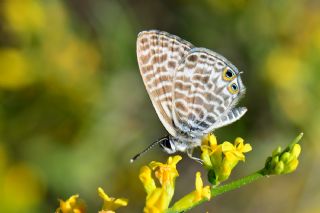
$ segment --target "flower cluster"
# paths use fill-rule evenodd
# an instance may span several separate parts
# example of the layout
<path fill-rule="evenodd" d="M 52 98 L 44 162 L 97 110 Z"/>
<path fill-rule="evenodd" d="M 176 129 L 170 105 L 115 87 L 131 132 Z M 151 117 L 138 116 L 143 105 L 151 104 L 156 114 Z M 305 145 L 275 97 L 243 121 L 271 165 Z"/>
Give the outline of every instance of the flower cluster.
<path fill-rule="evenodd" d="M 79 199 L 79 195 L 74 195 L 65 201 L 59 199 L 60 207 L 56 209 L 56 213 L 82 213 L 86 212 L 86 206 L 83 200 Z"/>
<path fill-rule="evenodd" d="M 176 156 L 172 157 L 169 157 L 166 164 L 158 162 L 152 161 L 148 166 L 144 166 L 141 168 L 139 177 L 144 186 L 146 193 L 147 191 L 146 204 L 143 212 L 162 212 L 167 209 L 173 196 L 175 187 L 175 179 L 179 176 L 178 172 L 176 168 L 177 163 L 182 159 L 181 156 Z M 154 170 L 156 178 L 159 180 L 161 187 L 157 187 L 155 181 L 152 176 L 152 170 Z"/>
<path fill-rule="evenodd" d="M 139 177 L 144 186 L 146 193 L 147 191 L 146 204 L 143 212 L 152 213 L 163 212 L 168 209 L 171 201 L 174 194 L 175 184 L 175 179 L 179 176 L 178 172 L 176 168 L 177 163 L 182 159 L 178 154 L 177 156 L 171 157 L 168 158 L 167 163 L 163 163 L 152 161 L 148 166 L 144 166 L 141 168 Z M 210 187 L 208 186 L 203 187 L 203 183 L 200 172 L 197 172 L 195 181 L 196 189 L 175 203 L 171 209 L 176 212 L 180 212 L 191 207 L 196 203 L 204 199 L 209 200 L 211 196 Z M 161 185 L 157 187 L 155 179 L 152 176 L 152 171 L 154 171 L 154 175 Z"/>
<path fill-rule="evenodd" d="M 252 174 L 228 184 L 217 185 L 228 179 L 232 171 L 239 161 L 245 161 L 245 157 L 244 153 L 251 151 L 252 149 L 250 144 L 245 144 L 243 139 L 239 137 L 235 139 L 233 144 L 226 141 L 220 144 L 217 143 L 217 139 L 212 133 L 204 137 L 201 149 L 201 158 L 203 165 L 208 171 L 208 178 L 212 186 L 204 186 L 200 171 L 196 173 L 195 184 L 195 190 L 184 196 L 169 207 L 175 191 L 175 183 L 176 179 L 179 175 L 177 168 L 177 164 L 181 161 L 182 157 L 178 155 L 171 157 L 164 163 L 153 161 L 140 169 L 139 178 L 142 183 L 147 194 L 144 210 L 145 213 L 155 213 L 168 212 L 166 213 L 184 212 L 215 196 L 217 196 L 226 192 L 240 187 L 257 180 L 265 176 L 273 174 L 285 174 L 293 172 L 297 167 L 299 162 L 298 158 L 301 152 L 301 148 L 298 142 L 302 137 L 302 133 L 286 148 L 282 151 L 281 147 L 277 148 L 267 160 L 264 168 Z M 83 201 L 79 199 L 79 195 L 74 195 L 65 201 L 60 200 L 60 206 L 55 213 L 86 213 L 86 207 Z M 107 195 L 102 188 L 98 188 L 98 194 L 103 200 L 103 206 L 99 213 L 115 213 L 115 210 L 128 204 L 128 200 L 123 198 L 112 198 Z"/>
<path fill-rule="evenodd" d="M 204 164 L 205 168 L 209 170 L 208 174 L 209 180 L 214 186 L 228 179 L 233 169 L 239 161 L 245 161 L 245 157 L 244 153 L 251 151 L 252 149 L 250 144 L 244 144 L 244 140 L 239 137 L 235 139 L 234 144 L 226 141 L 218 145 L 216 137 L 212 134 L 207 135 L 209 136 L 204 137 L 202 146 L 201 147 L 202 152 L 201 157 Z"/>
<path fill-rule="evenodd" d="M 292 144 L 287 147 L 282 151 L 282 147 L 279 147 L 275 150 L 274 151 L 271 156 L 267 158 L 264 170 L 265 175 L 283 174 L 287 174 L 292 172 L 295 171 L 299 163 L 298 158 L 301 152 L 301 146 L 297 143 L 301 138 L 303 134 L 300 134 L 293 142 Z"/>
<path fill-rule="evenodd" d="M 86 210 L 86 206 L 83 200 L 79 199 L 79 195 L 74 195 L 65 201 L 61 200 L 60 201 L 60 205 L 57 209 L 55 213 L 83 213 L 87 212 Z M 120 207 L 127 206 L 128 202 L 128 200 L 124 198 L 118 198 L 118 199 L 110 197 L 106 194 L 102 188 L 98 188 L 98 192 L 99 196 L 103 199 L 103 205 L 102 210 L 98 212 L 101 213 L 115 213 L 115 210 L 119 208 Z"/>
<path fill-rule="evenodd" d="M 128 205 L 128 200 L 124 198 L 116 198 L 110 197 L 105 193 L 103 189 L 99 187 L 98 189 L 98 193 L 99 195 L 103 200 L 103 204 L 102 211 L 99 212 L 102 213 L 114 213 L 116 209 L 120 208 L 118 207 L 123 207 Z"/>

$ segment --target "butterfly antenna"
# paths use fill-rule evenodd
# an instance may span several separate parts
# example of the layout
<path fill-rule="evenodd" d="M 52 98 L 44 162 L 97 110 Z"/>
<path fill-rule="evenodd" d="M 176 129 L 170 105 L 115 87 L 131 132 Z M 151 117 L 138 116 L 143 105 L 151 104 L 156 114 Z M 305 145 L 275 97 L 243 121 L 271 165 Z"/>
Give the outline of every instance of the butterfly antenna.
<path fill-rule="evenodd" d="M 134 157 L 130 159 L 130 163 L 132 163 L 139 157 L 143 154 L 148 151 L 156 145 L 160 143 L 165 140 L 169 140 L 169 137 L 167 136 L 165 137 L 164 137 L 156 141 L 151 144 L 146 148 L 142 151 L 134 156 Z"/>

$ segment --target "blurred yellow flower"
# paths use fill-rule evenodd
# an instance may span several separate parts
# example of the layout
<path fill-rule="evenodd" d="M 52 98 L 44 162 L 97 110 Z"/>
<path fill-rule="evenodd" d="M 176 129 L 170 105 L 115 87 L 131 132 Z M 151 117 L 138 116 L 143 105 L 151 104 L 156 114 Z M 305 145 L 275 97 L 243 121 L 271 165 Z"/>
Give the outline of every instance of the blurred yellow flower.
<path fill-rule="evenodd" d="M 37 0 L 5 0 L 3 4 L 4 17 L 11 28 L 22 34 L 27 32 L 34 31 L 41 31 L 44 27 L 46 23 L 43 7 L 41 4 L 41 1 Z"/>
<path fill-rule="evenodd" d="M 4 171 L 0 171 L 0 212 L 28 212 L 43 201 L 44 189 L 41 180 L 37 174 L 37 171 L 28 165 L 23 163 L 20 163 L 15 165 L 5 165 Z"/>
<path fill-rule="evenodd" d="M 185 196 L 175 203 L 171 209 L 176 212 L 181 212 L 192 207 L 193 206 L 204 199 L 208 201 L 211 197 L 211 193 L 210 186 L 207 186 L 203 187 L 203 182 L 201 178 L 201 173 L 199 172 L 196 173 L 195 188 L 196 188 L 195 191 L 192 192 Z"/>
<path fill-rule="evenodd" d="M 78 199 L 79 197 L 79 195 L 74 195 L 65 201 L 59 199 L 60 205 L 58 209 L 57 207 L 56 213 L 82 213 L 86 212 L 86 207 L 84 201 Z"/>
<path fill-rule="evenodd" d="M 239 161 L 244 161 L 245 157 L 244 153 L 251 151 L 252 147 L 248 144 L 244 144 L 244 140 L 240 137 L 236 138 L 234 144 L 226 141 L 221 144 L 217 144 L 216 137 L 212 134 L 207 135 L 209 136 L 204 137 L 203 142 L 201 148 L 202 152 L 201 155 L 201 159 L 203 160 L 205 168 L 209 169 L 209 181 L 214 185 L 219 183 L 228 179 L 233 169 Z"/>
<path fill-rule="evenodd" d="M 58 69 L 54 71 L 59 73 L 56 75 L 66 75 L 65 77 L 68 81 L 68 83 L 73 82 L 83 81 L 89 77 L 97 71 L 100 63 L 100 56 L 99 54 L 92 44 L 89 43 L 76 37 L 70 36 L 72 38 L 66 39 L 66 43 L 62 44 L 54 45 L 46 44 L 47 49 L 46 51 L 49 57 L 48 58 L 54 65 Z"/>
<path fill-rule="evenodd" d="M 162 212 L 168 208 L 174 193 L 175 185 L 175 179 L 179 176 L 178 172 L 176 168 L 177 163 L 182 159 L 181 156 L 168 157 L 167 163 L 163 163 L 152 161 L 149 166 L 145 166 L 141 168 L 139 177 L 144 186 L 147 193 L 146 202 L 145 209 L 144 207 L 144 212 L 148 213 L 150 212 L 154 213 L 158 212 Z M 152 179 L 152 174 L 151 170 L 154 170 L 156 178 L 159 180 L 161 187 L 157 187 L 153 178 Z"/>
<path fill-rule="evenodd" d="M 301 75 L 301 70 L 308 71 L 305 69 L 303 69 L 303 65 L 301 59 L 295 54 L 291 51 L 285 50 L 279 49 L 281 50 L 275 50 L 271 52 L 266 61 L 266 65 L 267 76 L 272 83 L 279 89 L 288 90 L 292 89 L 294 86 L 300 85 L 305 79 L 303 78 L 307 77 L 306 73 L 303 75 Z"/>
<path fill-rule="evenodd" d="M 297 123 L 305 122 L 309 121 L 310 110 L 313 110 L 314 101 L 313 94 L 309 92 L 310 84 L 314 78 L 313 68 L 308 63 L 306 59 L 302 59 L 301 55 L 306 51 L 305 47 L 301 47 L 297 46 L 276 48 L 270 52 L 266 59 L 265 66 L 266 73 L 264 74 L 275 89 L 275 95 L 276 101 L 278 101 L 285 114 L 293 121 Z"/>
<path fill-rule="evenodd" d="M 114 213 L 115 211 L 115 210 L 121 207 L 127 206 L 128 204 L 128 200 L 124 198 L 114 198 L 110 197 L 106 194 L 105 193 L 103 189 L 99 187 L 98 189 L 98 193 L 101 198 L 103 199 L 104 203 L 101 211 L 99 212 Z"/>
<path fill-rule="evenodd" d="M 6 169 L 8 161 L 7 156 L 6 150 L 3 144 L 0 143 L 0 176 L 2 176 L 4 172 L 5 168 Z"/>
<path fill-rule="evenodd" d="M 34 77 L 31 72 L 31 70 L 25 56 L 22 52 L 15 49 L 4 49 L 0 50 L 0 77 L 1 75 L 0 82 L 0 88 L 12 89 L 24 87 L 33 81 L 33 77 Z"/>

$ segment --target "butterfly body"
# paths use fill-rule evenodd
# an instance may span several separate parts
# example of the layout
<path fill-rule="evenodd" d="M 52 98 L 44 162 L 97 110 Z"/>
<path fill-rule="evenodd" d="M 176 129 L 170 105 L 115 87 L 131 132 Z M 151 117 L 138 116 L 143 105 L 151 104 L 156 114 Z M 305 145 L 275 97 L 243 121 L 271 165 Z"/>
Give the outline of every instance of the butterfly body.
<path fill-rule="evenodd" d="M 196 47 L 189 42 L 178 37 L 165 32 L 154 30 L 140 32 L 137 41 L 137 57 L 141 75 L 150 98 L 159 118 L 170 135 L 160 143 L 166 152 L 171 153 L 178 151 L 186 152 L 200 145 L 203 137 L 216 129 L 234 122 L 242 117 L 247 110 L 245 107 L 234 107 L 245 92 L 245 87 L 242 82 L 240 77 L 240 73 L 234 65 L 221 55 L 205 48 L 200 48 Z"/>

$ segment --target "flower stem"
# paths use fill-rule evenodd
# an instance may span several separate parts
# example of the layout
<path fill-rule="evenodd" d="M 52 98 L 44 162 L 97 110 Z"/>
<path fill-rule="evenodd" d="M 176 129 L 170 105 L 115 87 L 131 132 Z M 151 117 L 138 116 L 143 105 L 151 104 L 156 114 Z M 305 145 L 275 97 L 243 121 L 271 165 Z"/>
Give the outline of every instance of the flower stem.
<path fill-rule="evenodd" d="M 264 169 L 262 169 L 252 174 L 232 182 L 224 185 L 213 187 L 211 189 L 211 197 L 213 198 L 217 196 L 236 189 L 240 188 L 240 187 L 248 184 L 258 180 L 266 176 Z M 170 213 L 185 212 L 209 200 L 203 199 L 195 203 L 190 207 L 187 209 L 179 209 L 179 211 L 176 211 L 172 209 L 168 209 L 166 212 L 166 213 Z"/>
<path fill-rule="evenodd" d="M 240 179 L 224 185 L 216 187 L 212 187 L 211 192 L 211 196 L 214 197 L 215 197 L 226 192 L 239 188 L 242 186 L 246 185 L 261 178 L 265 176 L 264 174 L 264 170 L 262 169 L 252 174 L 247 176 Z"/>

